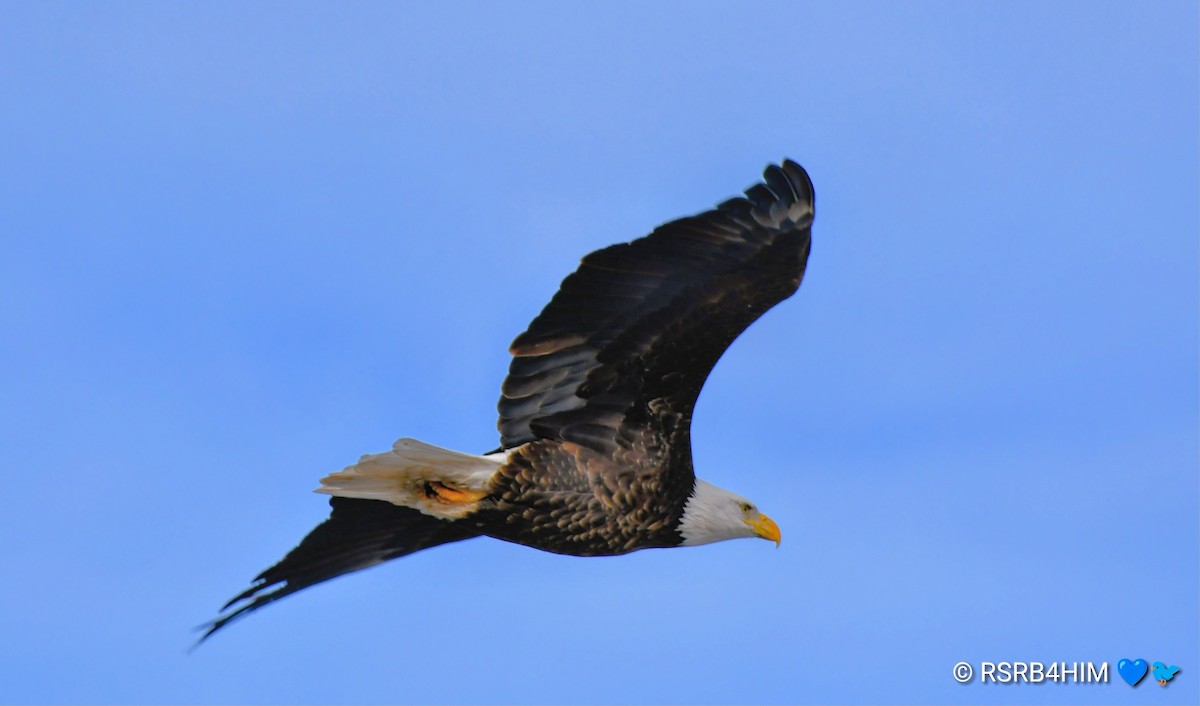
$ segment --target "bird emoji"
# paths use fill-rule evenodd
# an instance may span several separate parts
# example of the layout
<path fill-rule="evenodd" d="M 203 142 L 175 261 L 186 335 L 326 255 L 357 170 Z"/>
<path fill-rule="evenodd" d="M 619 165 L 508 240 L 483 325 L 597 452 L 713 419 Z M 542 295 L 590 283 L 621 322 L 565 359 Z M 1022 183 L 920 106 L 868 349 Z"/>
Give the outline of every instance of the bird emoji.
<path fill-rule="evenodd" d="M 1181 669 L 1177 666 L 1167 666 L 1160 662 L 1153 662 L 1152 669 L 1153 676 L 1161 686 L 1166 686 L 1167 682 L 1171 680 Z"/>

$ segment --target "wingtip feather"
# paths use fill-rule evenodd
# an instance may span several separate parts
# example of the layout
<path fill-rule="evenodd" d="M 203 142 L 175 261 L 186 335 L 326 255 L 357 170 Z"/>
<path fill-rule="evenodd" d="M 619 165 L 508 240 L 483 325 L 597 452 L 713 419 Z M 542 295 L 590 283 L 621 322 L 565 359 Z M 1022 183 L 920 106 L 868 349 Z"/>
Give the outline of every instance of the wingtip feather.
<path fill-rule="evenodd" d="M 815 192 L 810 178 L 804 168 L 794 161 L 784 158 L 781 165 L 769 164 L 764 168 L 763 181 L 745 189 L 746 199 L 753 205 L 752 214 L 757 222 L 765 226 L 779 228 L 805 227 L 811 224 L 815 213 Z"/>

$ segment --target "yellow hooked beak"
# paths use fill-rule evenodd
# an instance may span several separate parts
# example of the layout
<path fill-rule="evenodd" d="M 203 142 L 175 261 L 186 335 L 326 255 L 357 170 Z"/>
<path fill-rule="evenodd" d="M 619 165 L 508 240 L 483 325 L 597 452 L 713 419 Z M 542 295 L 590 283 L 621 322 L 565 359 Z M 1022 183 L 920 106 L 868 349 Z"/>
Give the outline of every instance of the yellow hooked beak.
<path fill-rule="evenodd" d="M 779 527 L 774 521 L 764 514 L 760 514 L 757 519 L 750 519 L 744 520 L 749 526 L 753 528 L 757 536 L 774 542 L 778 548 L 781 541 L 781 533 Z"/>

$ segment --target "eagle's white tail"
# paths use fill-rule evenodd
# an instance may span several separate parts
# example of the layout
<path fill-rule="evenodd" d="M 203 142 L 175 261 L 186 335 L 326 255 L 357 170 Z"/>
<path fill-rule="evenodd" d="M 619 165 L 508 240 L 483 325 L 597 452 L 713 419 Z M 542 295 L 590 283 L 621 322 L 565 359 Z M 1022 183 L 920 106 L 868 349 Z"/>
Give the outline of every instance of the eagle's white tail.
<path fill-rule="evenodd" d="M 391 451 L 362 456 L 358 463 L 323 478 L 316 492 L 341 497 L 383 500 L 398 505 L 410 507 L 443 519 L 458 519 L 470 513 L 487 494 L 490 481 L 505 461 L 506 453 L 483 456 L 462 453 L 430 445 L 414 439 L 403 438 L 395 442 Z"/>

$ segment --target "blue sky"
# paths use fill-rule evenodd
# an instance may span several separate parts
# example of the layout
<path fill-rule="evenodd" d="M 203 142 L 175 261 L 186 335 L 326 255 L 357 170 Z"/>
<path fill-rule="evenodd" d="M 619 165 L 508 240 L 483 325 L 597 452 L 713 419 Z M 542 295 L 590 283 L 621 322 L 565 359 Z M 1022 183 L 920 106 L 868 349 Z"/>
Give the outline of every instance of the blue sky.
<path fill-rule="evenodd" d="M 0 366 L 0 459 L 9 480 L 0 526 L 0 700 L 31 703 L 1195 703 L 1200 695 L 1198 640 L 1197 13 L 1194 3 L 839 3 L 609 4 L 4 3 L 0 33 Z M 783 527 L 783 546 L 749 541 L 585 561 L 483 539 L 445 547 L 304 591 L 230 628 L 190 655 L 191 631 L 327 515 L 316 479 L 406 435 L 465 451 L 490 449 L 507 348 L 583 254 L 732 196 L 784 155 L 807 167 L 819 193 L 813 252 L 804 286 L 735 342 L 701 395 L 694 431 L 699 474 L 753 499 Z M 958 660 L 1108 661 L 1111 684 L 957 685 L 950 670 Z M 1121 657 L 1182 666 L 1172 685 L 1128 687 L 1114 673 Z"/>

